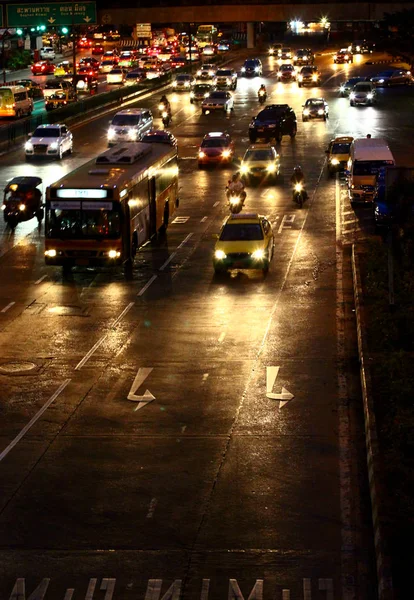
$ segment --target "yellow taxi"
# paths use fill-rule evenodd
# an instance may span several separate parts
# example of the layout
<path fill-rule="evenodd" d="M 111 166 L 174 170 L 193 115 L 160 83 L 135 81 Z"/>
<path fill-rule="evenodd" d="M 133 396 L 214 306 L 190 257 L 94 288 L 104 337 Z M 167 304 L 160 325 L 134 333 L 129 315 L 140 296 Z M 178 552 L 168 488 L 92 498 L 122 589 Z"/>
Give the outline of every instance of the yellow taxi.
<path fill-rule="evenodd" d="M 240 171 L 242 179 L 245 181 L 256 178 L 277 180 L 280 175 L 280 157 L 275 148 L 268 143 L 250 145 L 246 151 L 241 162 Z"/>
<path fill-rule="evenodd" d="M 226 220 L 217 239 L 213 256 L 213 263 L 215 274 L 224 273 L 230 269 L 259 269 L 267 274 L 274 252 L 274 238 L 271 224 L 266 217 L 253 213 L 244 212 L 230 215 Z"/>
<path fill-rule="evenodd" d="M 349 136 L 340 136 L 342 137 L 337 137 L 330 142 L 326 151 L 327 157 L 327 166 L 329 175 L 332 175 L 337 172 L 345 169 L 350 155 L 350 147 L 354 138 Z"/>
<path fill-rule="evenodd" d="M 63 61 L 57 65 L 55 70 L 54 72 L 54 76 L 57 77 L 65 77 L 65 76 L 73 74 L 73 64 L 68 61 Z"/>

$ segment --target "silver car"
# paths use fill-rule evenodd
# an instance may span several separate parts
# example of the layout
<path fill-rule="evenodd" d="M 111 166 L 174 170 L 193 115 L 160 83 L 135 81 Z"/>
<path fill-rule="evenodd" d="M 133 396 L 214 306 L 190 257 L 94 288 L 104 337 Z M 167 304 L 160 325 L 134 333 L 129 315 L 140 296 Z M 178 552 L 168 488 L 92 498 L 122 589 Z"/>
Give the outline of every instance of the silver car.
<path fill-rule="evenodd" d="M 206 114 L 211 111 L 221 110 L 225 112 L 233 111 L 234 106 L 234 102 L 233 97 L 231 93 L 227 91 L 216 90 L 211 93 L 208 98 L 204 99 L 201 106 L 202 110 L 202 114 Z"/>
<path fill-rule="evenodd" d="M 39 125 L 33 133 L 29 135 L 29 139 L 25 145 L 25 152 L 26 160 L 30 160 L 34 157 L 43 157 L 54 158 L 61 160 L 65 153 L 72 153 L 73 147 L 73 136 L 65 124 L 49 124 L 45 125 Z"/>
<path fill-rule="evenodd" d="M 350 106 L 361 105 L 373 105 L 376 101 L 376 92 L 375 85 L 371 82 L 360 82 L 355 85 L 349 96 L 350 102 Z"/>
<path fill-rule="evenodd" d="M 192 103 L 202 101 L 206 98 L 208 98 L 210 94 L 215 88 L 210 84 L 204 83 L 197 83 L 194 87 L 190 94 L 190 102 Z"/>

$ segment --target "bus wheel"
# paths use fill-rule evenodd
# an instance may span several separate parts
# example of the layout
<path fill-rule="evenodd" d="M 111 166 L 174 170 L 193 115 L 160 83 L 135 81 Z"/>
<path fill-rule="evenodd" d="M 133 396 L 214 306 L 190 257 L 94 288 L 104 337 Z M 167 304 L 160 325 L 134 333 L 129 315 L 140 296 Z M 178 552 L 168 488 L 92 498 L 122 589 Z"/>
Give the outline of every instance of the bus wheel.
<path fill-rule="evenodd" d="M 133 258 L 136 256 L 138 245 L 137 233 L 135 232 L 134 231 L 132 242 L 131 250 L 131 254 Z"/>

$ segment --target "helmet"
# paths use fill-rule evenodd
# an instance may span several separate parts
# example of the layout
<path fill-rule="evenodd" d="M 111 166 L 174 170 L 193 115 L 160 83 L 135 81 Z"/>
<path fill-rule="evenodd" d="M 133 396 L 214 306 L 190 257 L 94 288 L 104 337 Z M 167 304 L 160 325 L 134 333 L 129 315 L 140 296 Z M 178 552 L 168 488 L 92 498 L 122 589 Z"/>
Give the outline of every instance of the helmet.
<path fill-rule="evenodd" d="M 232 175 L 232 181 L 235 182 L 236 182 L 239 176 L 239 172 L 236 172 L 236 173 Z"/>

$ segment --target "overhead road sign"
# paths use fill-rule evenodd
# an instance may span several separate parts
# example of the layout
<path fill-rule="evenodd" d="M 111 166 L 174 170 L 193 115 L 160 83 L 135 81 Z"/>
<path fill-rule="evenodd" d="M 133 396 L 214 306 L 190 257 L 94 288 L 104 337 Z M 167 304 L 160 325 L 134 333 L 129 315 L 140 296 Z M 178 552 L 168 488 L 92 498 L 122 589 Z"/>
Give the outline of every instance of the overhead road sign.
<path fill-rule="evenodd" d="M 6 15 L 8 27 L 32 27 L 40 25 L 62 26 L 63 25 L 91 25 L 97 23 L 96 2 L 74 2 L 52 3 L 39 3 L 29 4 L 6 4 Z"/>

